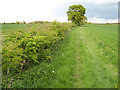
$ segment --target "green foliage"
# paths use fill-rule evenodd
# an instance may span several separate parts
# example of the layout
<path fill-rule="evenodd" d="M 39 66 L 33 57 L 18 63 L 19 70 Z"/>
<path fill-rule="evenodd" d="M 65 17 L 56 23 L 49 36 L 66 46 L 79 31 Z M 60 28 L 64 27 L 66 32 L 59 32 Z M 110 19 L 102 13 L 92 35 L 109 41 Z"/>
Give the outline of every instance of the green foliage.
<path fill-rule="evenodd" d="M 13 74 L 18 72 L 22 72 L 23 70 L 28 69 L 31 65 L 36 64 L 44 60 L 47 61 L 53 60 L 52 59 L 50 56 L 51 50 L 51 46 L 52 48 L 53 44 L 62 39 L 65 37 L 65 33 L 72 27 L 72 25 L 63 23 L 54 22 L 50 24 L 45 24 L 45 27 L 43 24 L 43 28 L 40 24 L 35 24 L 29 31 L 25 32 L 24 31 L 24 30 L 19 29 L 14 32 L 7 33 L 6 36 L 3 37 L 3 39 L 2 46 L 3 44 L 2 52 L 3 56 L 2 54 L 3 75 L 8 75 Z"/>
<path fill-rule="evenodd" d="M 48 21 L 33 21 L 35 22 L 30 22 L 27 24 L 40 24 L 47 23 L 51 23 Z"/>
<path fill-rule="evenodd" d="M 19 24 L 18 20 L 17 22 L 16 20 L 16 24 Z"/>
<path fill-rule="evenodd" d="M 20 22 L 16 21 L 16 24 L 22 24 L 22 22 Z"/>
<path fill-rule="evenodd" d="M 52 50 L 50 57 L 51 56 L 53 60 L 49 62 L 42 62 L 37 65 L 35 65 L 31 68 L 30 69 L 25 71 L 21 74 L 18 77 L 18 73 L 16 76 L 14 74 L 14 81 L 13 81 L 11 86 L 17 88 L 61 88 L 70 88 L 72 87 L 73 79 L 75 64 L 75 57 L 76 53 L 72 53 L 74 52 L 74 49 L 71 49 L 77 47 L 74 45 L 76 40 L 72 38 L 75 37 L 75 34 L 72 33 L 75 31 L 70 30 L 72 31 L 67 34 L 66 33 L 66 38 L 63 39 L 65 40 L 61 40 L 56 43 L 56 46 L 54 43 L 54 48 L 51 48 Z M 70 40 L 72 39 L 72 41 Z"/>
<path fill-rule="evenodd" d="M 45 21 L 45 23 L 49 23 L 49 21 Z"/>
<path fill-rule="evenodd" d="M 35 24 L 41 23 L 42 25 L 43 21 L 34 21 Z"/>
<path fill-rule="evenodd" d="M 69 6 L 69 8 L 67 12 L 68 20 L 70 20 L 74 23 L 78 25 L 82 25 L 86 22 L 87 18 L 88 17 L 84 16 L 86 9 L 81 5 L 71 5 L 73 6 Z"/>
<path fill-rule="evenodd" d="M 25 20 L 24 22 L 23 20 L 23 24 L 26 24 Z"/>
<path fill-rule="evenodd" d="M 117 54 L 118 46 L 118 32 L 117 25 L 84 25 L 84 27 L 76 27 L 72 29 L 71 30 L 68 34 L 64 34 L 64 37 L 67 36 L 63 41 L 58 35 L 58 28 L 54 29 L 53 26 L 55 27 L 59 27 L 59 25 L 65 25 L 65 27 L 69 29 L 72 25 L 72 24 L 52 22 L 52 24 L 45 24 L 39 25 L 41 24 L 36 24 L 27 32 L 22 31 L 24 30 L 17 30 L 13 33 L 10 32 L 10 33 L 5 36 L 3 36 L 3 47 L 9 51 L 9 47 L 14 48 L 16 47 L 17 42 L 23 40 L 26 44 L 30 43 L 30 44 L 29 48 L 33 48 L 36 43 L 39 43 L 34 39 L 39 37 L 40 39 L 39 41 L 42 43 L 49 40 L 53 42 L 54 40 L 55 42 L 50 45 L 50 48 L 48 43 L 44 46 L 48 45 L 50 53 L 52 53 L 51 55 L 44 57 L 47 59 L 40 59 L 39 64 L 34 66 L 33 68 L 32 64 L 33 64 L 37 63 L 38 62 L 30 61 L 24 62 L 26 61 L 23 61 L 24 65 L 23 70 L 27 66 L 29 66 L 29 70 L 27 70 L 21 73 L 16 74 L 15 72 L 12 74 L 11 69 L 8 68 L 7 72 L 13 75 L 9 76 L 5 76 L 5 74 L 1 75 L 3 76 L 2 82 L 3 88 L 46 88 L 87 88 L 108 88 L 106 87 L 113 88 L 118 82 L 118 72 L 117 68 L 118 66 L 117 62 L 118 58 Z M 17 55 L 19 56 L 23 49 L 23 51 L 24 51 L 23 47 L 19 52 L 16 50 L 15 52 L 19 54 Z M 44 60 L 49 60 L 46 58 L 50 58 L 51 61 L 44 62 L 40 62 Z M 18 36 L 21 39 L 16 40 Z M 21 43 L 17 45 L 17 46 L 21 46 Z M 55 44 L 60 46 L 55 47 Z M 22 56 L 26 58 L 29 56 Z M 31 63 L 31 65 L 26 65 L 29 63 Z M 29 38 L 33 40 L 31 42 Z M 11 50 L 10 54 L 14 52 L 15 51 L 12 52 Z M 34 54 L 31 50 L 30 52 Z M 16 55 L 15 53 L 12 57 Z M 8 57 L 7 55 L 6 53 L 6 57 Z M 24 39 L 25 36 L 25 41 Z M 9 63 L 7 66 L 8 67 Z"/>

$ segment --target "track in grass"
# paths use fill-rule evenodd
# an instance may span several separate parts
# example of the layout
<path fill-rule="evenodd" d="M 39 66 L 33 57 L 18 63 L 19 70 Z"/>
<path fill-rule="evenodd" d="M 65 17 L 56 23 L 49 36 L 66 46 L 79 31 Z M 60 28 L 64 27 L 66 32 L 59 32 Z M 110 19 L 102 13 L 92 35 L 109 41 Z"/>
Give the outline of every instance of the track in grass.
<path fill-rule="evenodd" d="M 114 32 L 109 34 L 109 28 L 113 27 L 116 28 L 117 28 L 117 26 L 99 25 L 94 30 L 95 26 L 92 25 L 90 26 L 91 25 L 83 27 L 81 29 L 79 28 L 76 29 L 76 35 L 77 39 L 76 52 L 78 52 L 79 52 L 79 54 L 77 53 L 77 56 L 79 55 L 79 59 L 77 58 L 76 61 L 76 69 L 77 69 L 76 73 L 79 78 L 75 77 L 74 82 L 74 87 L 85 88 L 114 88 L 115 84 L 116 86 L 118 82 L 118 70 L 117 66 L 118 59 L 117 52 L 113 50 L 117 50 L 118 48 L 116 43 L 118 42 L 117 39 L 117 30 L 111 29 L 111 31 L 110 32 Z M 106 42 L 110 40 L 111 42 L 113 40 L 114 42 L 110 44 L 107 44 L 110 42 Z M 113 35 L 114 34 L 115 34 L 114 38 L 108 38 Z M 104 33 L 101 29 L 101 28 L 104 29 Z M 106 32 L 107 31 L 108 33 L 105 35 L 104 35 Z M 104 43 L 100 41 L 104 40 Z M 101 32 L 103 35 L 100 35 Z M 116 47 L 112 47 L 115 46 L 116 44 Z M 110 39 L 108 40 L 106 39 Z M 115 31 L 112 31 L 113 30 Z"/>

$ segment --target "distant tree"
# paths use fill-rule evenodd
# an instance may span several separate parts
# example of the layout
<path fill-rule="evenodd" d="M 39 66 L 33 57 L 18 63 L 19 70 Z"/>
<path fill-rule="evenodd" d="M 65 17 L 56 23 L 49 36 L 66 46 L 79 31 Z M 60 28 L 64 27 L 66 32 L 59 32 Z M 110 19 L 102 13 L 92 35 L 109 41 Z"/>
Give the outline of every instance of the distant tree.
<path fill-rule="evenodd" d="M 25 20 L 24 22 L 23 20 L 23 24 L 26 24 Z"/>
<path fill-rule="evenodd" d="M 66 12 L 68 17 L 68 21 L 69 20 L 73 21 L 71 22 L 74 23 L 81 26 L 81 25 L 85 24 L 85 23 L 87 19 L 87 18 L 88 17 L 84 16 L 86 9 L 81 5 L 71 5 L 73 6 L 69 6 L 68 11 Z"/>
<path fill-rule="evenodd" d="M 88 22 L 88 24 L 92 24 L 92 22 Z"/>
<path fill-rule="evenodd" d="M 19 22 L 19 24 L 22 24 L 22 22 Z"/>
<path fill-rule="evenodd" d="M 19 24 L 18 20 L 17 22 L 16 20 L 16 24 Z"/>
<path fill-rule="evenodd" d="M 45 23 L 49 23 L 49 21 L 45 21 Z"/>

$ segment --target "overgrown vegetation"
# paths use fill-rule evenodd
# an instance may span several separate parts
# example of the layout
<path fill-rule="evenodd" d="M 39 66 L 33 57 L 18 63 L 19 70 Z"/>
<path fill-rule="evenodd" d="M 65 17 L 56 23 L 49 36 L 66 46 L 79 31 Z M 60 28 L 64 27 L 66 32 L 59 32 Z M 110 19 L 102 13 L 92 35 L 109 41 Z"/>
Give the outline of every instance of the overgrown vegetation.
<path fill-rule="evenodd" d="M 72 26 L 72 24 L 62 23 L 61 23 L 54 21 L 54 22 L 47 24 L 39 25 L 41 24 L 36 24 L 32 26 L 30 30 L 26 31 L 19 29 L 15 31 L 7 33 L 4 35 L 2 35 L 3 40 L 2 45 L 3 45 L 2 52 L 2 63 L 3 81 L 3 86 L 9 85 L 9 84 L 11 80 L 11 76 L 14 75 L 16 74 L 14 73 L 20 73 L 29 68 L 33 65 L 36 64 L 40 63 L 42 61 L 51 61 L 52 59 L 50 55 L 51 51 L 51 48 L 53 48 L 55 43 L 60 40 L 64 38 L 65 36 L 65 35 Z M 6 78 L 7 76 L 7 80 Z"/>
<path fill-rule="evenodd" d="M 3 25 L 3 36 L 2 34 L 3 43 L 2 41 L 3 46 L 2 51 L 3 49 L 3 77 L 2 81 L 3 85 L 3 88 L 113 88 L 117 86 L 118 80 L 117 81 L 118 76 L 118 72 L 117 68 L 118 64 L 117 60 L 118 58 L 117 51 L 118 53 L 118 32 L 116 24 L 92 24 L 84 25 L 81 27 L 77 26 L 71 29 L 70 28 L 76 25 L 65 23 L 59 23 L 55 21 L 51 23 L 25 24 L 18 24 L 6 25 L 8 24 Z"/>

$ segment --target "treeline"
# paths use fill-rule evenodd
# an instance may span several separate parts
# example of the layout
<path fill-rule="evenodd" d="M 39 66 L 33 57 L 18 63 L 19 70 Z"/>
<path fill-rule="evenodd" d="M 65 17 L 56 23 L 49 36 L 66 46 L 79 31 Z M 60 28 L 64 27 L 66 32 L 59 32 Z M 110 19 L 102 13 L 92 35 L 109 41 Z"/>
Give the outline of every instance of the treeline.
<path fill-rule="evenodd" d="M 46 23 L 52 23 L 48 21 L 35 21 L 27 23 L 25 21 L 21 22 L 16 21 L 15 23 L 14 22 L 8 23 L 5 22 L 0 24 L 35 24 L 41 23 L 39 24 Z"/>
<path fill-rule="evenodd" d="M 52 23 L 48 21 L 33 21 L 35 22 L 30 22 L 27 24 L 36 24 L 41 23 L 39 24 L 46 23 Z"/>
<path fill-rule="evenodd" d="M 5 22 L 3 23 L 0 24 L 27 24 L 26 23 L 25 21 L 21 22 L 16 21 L 15 23 L 14 22 L 8 23 Z"/>
<path fill-rule="evenodd" d="M 87 24 L 120 24 L 118 23 L 97 23 L 87 22 Z"/>

